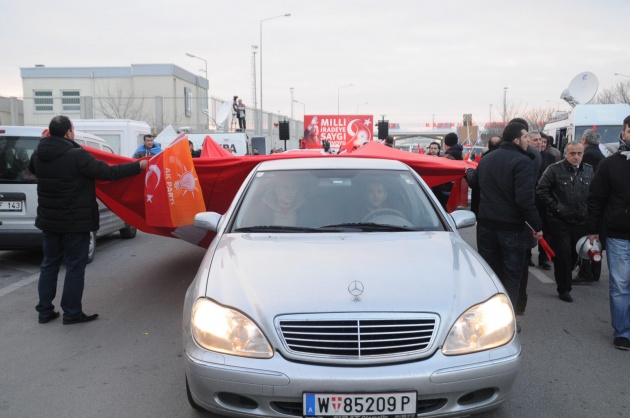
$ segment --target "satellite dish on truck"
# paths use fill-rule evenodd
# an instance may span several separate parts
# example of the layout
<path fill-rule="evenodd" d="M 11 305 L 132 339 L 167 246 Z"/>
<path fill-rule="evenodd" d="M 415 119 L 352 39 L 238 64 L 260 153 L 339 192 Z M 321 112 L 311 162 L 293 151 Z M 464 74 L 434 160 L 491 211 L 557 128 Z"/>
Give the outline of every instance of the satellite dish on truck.
<path fill-rule="evenodd" d="M 224 125 L 225 122 L 229 116 L 231 112 L 231 108 L 232 104 L 230 101 L 225 101 L 221 106 L 217 114 L 216 124 L 219 129 L 219 126 L 221 131 L 225 130 Z"/>
<path fill-rule="evenodd" d="M 589 102 L 596 94 L 598 87 L 598 80 L 594 73 L 590 72 L 583 72 L 574 77 L 570 83 L 568 88 L 563 91 L 560 98 L 568 102 L 573 108 L 578 104 L 584 104 Z"/>

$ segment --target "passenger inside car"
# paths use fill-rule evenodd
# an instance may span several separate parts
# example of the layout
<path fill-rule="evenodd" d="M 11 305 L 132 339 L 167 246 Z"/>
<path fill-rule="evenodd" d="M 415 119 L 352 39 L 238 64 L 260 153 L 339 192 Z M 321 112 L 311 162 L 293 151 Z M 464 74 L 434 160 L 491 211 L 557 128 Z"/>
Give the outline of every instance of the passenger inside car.
<path fill-rule="evenodd" d="M 257 209 L 256 213 L 252 215 L 251 224 L 256 225 L 298 226 L 302 224 L 300 220 L 305 202 L 305 199 L 302 191 L 299 187 L 298 182 L 294 179 L 287 177 L 274 182 L 272 188 L 263 193 L 261 201 L 263 202 Z"/>

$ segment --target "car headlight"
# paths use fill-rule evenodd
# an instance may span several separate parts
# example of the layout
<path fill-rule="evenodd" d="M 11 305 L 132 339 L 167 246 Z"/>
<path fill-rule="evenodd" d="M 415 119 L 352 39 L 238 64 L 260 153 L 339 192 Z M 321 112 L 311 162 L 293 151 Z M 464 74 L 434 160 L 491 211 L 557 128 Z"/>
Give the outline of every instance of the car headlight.
<path fill-rule="evenodd" d="M 457 355 L 466 354 L 502 346 L 512 340 L 515 332 L 515 319 L 509 299 L 503 294 L 499 294 L 486 301 L 469 309 L 460 316 L 451 329 L 442 348 L 443 355 Z"/>
<path fill-rule="evenodd" d="M 195 302 L 192 312 L 192 327 L 193 335 L 197 343 L 206 349 L 222 353 L 246 357 L 263 358 L 271 358 L 273 354 L 272 348 L 264 335 L 253 321 L 243 314 L 235 310 L 221 306 L 209 299 L 201 298 Z"/>

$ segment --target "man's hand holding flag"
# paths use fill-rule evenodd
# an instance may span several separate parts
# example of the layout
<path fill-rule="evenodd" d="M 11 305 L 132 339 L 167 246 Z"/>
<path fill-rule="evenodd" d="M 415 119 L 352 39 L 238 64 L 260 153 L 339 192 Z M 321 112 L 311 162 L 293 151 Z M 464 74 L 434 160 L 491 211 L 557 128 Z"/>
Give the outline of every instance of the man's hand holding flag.
<path fill-rule="evenodd" d="M 187 134 L 181 134 L 161 153 L 151 158 L 148 163 L 145 176 L 144 191 L 145 218 L 148 225 L 163 227 L 175 227 L 193 224 L 195 215 L 206 210 L 201 187 L 199 181 L 190 152 Z"/>

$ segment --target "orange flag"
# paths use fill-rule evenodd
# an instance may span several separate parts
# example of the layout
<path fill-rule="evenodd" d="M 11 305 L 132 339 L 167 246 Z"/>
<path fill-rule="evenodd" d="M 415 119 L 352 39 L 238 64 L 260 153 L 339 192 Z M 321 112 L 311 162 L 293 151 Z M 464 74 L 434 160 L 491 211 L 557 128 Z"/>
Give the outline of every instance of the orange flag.
<path fill-rule="evenodd" d="M 177 138 L 161 153 L 151 158 L 146 168 L 144 194 L 145 206 L 145 216 L 147 225 L 166 227 L 175 227 L 193 224 L 195 215 L 206 210 L 201 188 L 194 166 L 189 147 L 188 138 L 184 133 Z"/>

